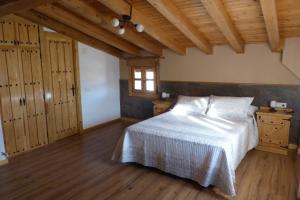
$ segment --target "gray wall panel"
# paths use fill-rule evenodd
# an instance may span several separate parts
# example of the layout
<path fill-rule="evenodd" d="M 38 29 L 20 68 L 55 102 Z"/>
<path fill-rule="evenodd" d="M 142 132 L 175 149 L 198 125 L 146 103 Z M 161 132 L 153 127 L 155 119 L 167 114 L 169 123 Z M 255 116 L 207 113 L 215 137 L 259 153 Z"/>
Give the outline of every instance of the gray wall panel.
<path fill-rule="evenodd" d="M 201 96 L 213 95 L 228 96 L 253 96 L 255 97 L 253 105 L 260 106 L 268 106 L 271 99 L 288 103 L 288 107 L 292 108 L 295 112 L 293 115 L 290 136 L 290 143 L 297 143 L 300 129 L 300 86 L 271 85 L 241 84 L 217 83 L 205 83 L 183 82 L 171 82 L 161 81 L 159 90 L 162 91 L 169 92 L 174 98 L 178 95 Z M 121 115 L 127 117 L 132 117 L 140 119 L 146 119 L 152 116 L 152 104 L 150 99 L 139 97 L 128 97 L 128 80 L 120 80 L 121 104 Z"/>

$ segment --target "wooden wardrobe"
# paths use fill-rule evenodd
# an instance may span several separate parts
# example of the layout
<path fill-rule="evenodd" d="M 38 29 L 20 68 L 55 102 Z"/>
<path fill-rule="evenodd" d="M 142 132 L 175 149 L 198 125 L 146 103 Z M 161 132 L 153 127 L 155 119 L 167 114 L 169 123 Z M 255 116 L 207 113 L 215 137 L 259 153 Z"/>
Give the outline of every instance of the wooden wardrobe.
<path fill-rule="evenodd" d="M 0 102 L 1 120 L 3 128 L 6 152 L 10 157 L 21 153 L 47 144 L 61 138 L 74 134 L 78 132 L 77 118 L 75 73 L 74 72 L 73 44 L 72 40 L 56 33 L 47 34 L 40 32 L 43 30 L 38 25 L 18 17 L 14 16 L 9 16 L 0 19 Z"/>

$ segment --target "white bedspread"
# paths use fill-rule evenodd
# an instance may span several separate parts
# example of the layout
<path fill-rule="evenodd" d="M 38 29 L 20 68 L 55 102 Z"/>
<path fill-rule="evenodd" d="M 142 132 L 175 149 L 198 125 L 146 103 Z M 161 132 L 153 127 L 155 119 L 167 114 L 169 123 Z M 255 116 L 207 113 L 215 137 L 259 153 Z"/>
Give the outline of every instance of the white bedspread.
<path fill-rule="evenodd" d="M 213 118 L 203 115 L 182 115 L 171 111 L 133 125 L 127 128 L 125 133 L 119 142 L 114 152 L 113 159 L 123 162 L 135 162 L 147 166 L 154 167 L 166 172 L 182 177 L 194 180 L 204 187 L 211 185 L 217 186 L 224 193 L 232 196 L 236 195 L 234 184 L 235 182 L 235 170 L 248 151 L 256 146 L 258 141 L 257 130 L 255 119 L 250 117 L 246 120 L 228 120 Z"/>

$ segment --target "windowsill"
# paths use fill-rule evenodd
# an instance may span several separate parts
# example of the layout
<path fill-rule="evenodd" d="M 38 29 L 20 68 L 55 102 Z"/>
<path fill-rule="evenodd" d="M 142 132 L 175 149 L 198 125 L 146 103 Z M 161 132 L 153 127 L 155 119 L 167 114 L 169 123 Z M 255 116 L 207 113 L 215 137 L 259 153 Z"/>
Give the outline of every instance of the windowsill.
<path fill-rule="evenodd" d="M 129 94 L 129 96 L 134 97 L 139 97 L 151 99 L 155 99 L 159 97 L 159 95 L 157 94 L 148 94 L 136 93 L 133 93 Z"/>

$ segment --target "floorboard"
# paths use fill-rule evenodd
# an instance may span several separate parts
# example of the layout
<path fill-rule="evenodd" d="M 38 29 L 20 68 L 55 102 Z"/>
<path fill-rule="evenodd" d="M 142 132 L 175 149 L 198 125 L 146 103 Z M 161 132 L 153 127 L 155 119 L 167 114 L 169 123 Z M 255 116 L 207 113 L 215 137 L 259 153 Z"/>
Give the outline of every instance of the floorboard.
<path fill-rule="evenodd" d="M 124 129 L 129 124 L 125 122 L 118 122 L 106 127 L 81 135 L 76 135 L 59 141 L 28 153 L 12 158 L 8 164 L 0 167 L 0 200 L 10 199 L 47 200 L 65 200 L 69 199 L 84 200 L 111 199 L 126 200 L 136 199 L 151 200 L 155 199 L 174 200 L 191 199 L 212 200 L 223 199 L 208 188 L 204 188 L 192 181 L 166 174 L 161 171 L 132 164 L 121 164 L 110 160 L 114 148 Z M 286 156 L 252 150 L 247 155 L 236 171 L 236 186 L 238 194 L 235 199 L 240 200 L 295 200 L 297 193 L 297 185 L 295 165 L 295 155 Z"/>

